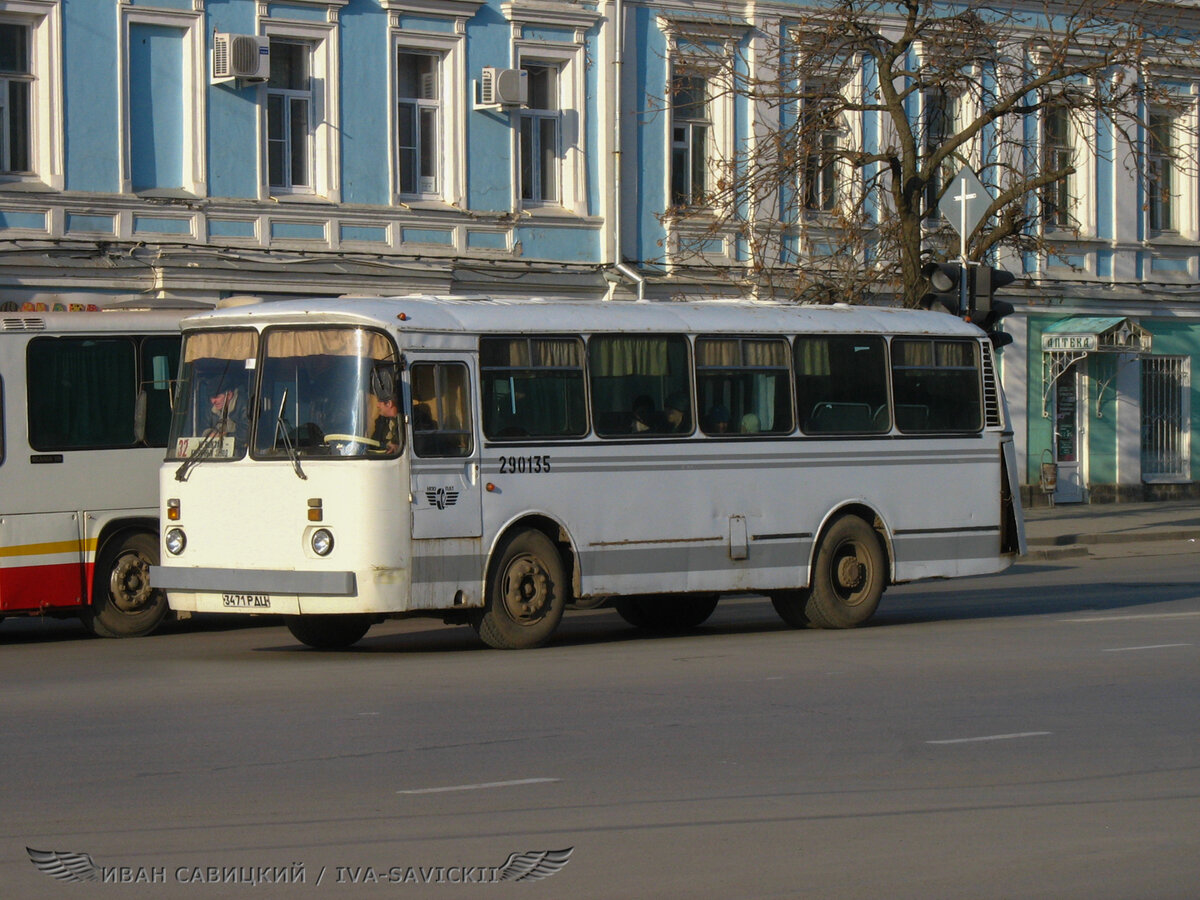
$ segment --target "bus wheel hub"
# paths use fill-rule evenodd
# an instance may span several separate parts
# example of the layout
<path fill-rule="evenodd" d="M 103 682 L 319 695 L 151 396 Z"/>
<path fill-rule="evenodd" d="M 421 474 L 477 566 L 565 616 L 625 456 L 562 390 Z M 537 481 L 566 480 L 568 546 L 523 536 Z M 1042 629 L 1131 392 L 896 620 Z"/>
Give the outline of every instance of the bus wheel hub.
<path fill-rule="evenodd" d="M 854 590 L 861 588 L 865 580 L 865 566 L 854 556 L 847 556 L 842 558 L 838 564 L 837 573 L 837 580 L 844 589 Z"/>
<path fill-rule="evenodd" d="M 116 606 L 124 611 L 135 611 L 145 606 L 150 598 L 152 591 L 149 581 L 148 572 L 149 567 L 146 561 L 136 554 L 127 554 L 119 559 L 111 574 L 110 581 L 110 590 Z"/>
<path fill-rule="evenodd" d="M 509 566 L 505 595 L 505 605 L 514 618 L 526 620 L 539 617 L 546 601 L 548 580 L 546 570 L 534 559 L 517 559 Z"/>

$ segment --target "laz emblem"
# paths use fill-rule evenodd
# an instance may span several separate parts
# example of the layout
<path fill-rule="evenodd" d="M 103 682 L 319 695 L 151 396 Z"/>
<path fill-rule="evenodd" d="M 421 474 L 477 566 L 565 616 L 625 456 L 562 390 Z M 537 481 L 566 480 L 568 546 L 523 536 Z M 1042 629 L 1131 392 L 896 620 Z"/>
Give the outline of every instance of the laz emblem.
<path fill-rule="evenodd" d="M 445 487 L 430 487 L 426 489 L 426 497 L 430 505 L 442 510 L 449 506 L 455 505 L 459 495 L 459 491 L 451 486 Z"/>

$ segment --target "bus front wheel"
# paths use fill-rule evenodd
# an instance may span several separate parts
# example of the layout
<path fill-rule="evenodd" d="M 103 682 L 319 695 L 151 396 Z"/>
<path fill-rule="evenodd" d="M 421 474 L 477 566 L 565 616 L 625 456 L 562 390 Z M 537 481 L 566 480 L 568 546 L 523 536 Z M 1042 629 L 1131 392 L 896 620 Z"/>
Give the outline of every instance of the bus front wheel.
<path fill-rule="evenodd" d="M 373 623 L 372 617 L 358 615 L 320 614 L 288 616 L 286 623 L 290 632 L 297 640 L 311 648 L 321 650 L 335 650 L 347 648 L 359 641 L 367 632 Z"/>
<path fill-rule="evenodd" d="M 856 516 L 848 515 L 834 521 L 822 540 L 814 564 L 809 591 L 804 592 L 803 617 L 816 628 L 837 629 L 856 627 L 866 622 L 876 610 L 886 585 L 887 569 L 885 556 L 877 533 L 867 522 Z"/>
<path fill-rule="evenodd" d="M 526 649 L 541 645 L 552 635 L 562 618 L 566 597 L 566 576 L 560 553 L 547 536 L 537 530 L 526 530 L 513 534 L 498 550 L 489 581 L 485 608 L 473 623 L 480 638 L 489 646 L 496 649 Z"/>
<path fill-rule="evenodd" d="M 83 613 L 84 624 L 96 635 L 104 637 L 134 637 L 149 634 L 163 621 L 169 611 L 165 592 L 151 588 L 148 569 L 159 562 L 158 543 L 154 535 L 140 532 L 106 543 L 97 561 L 92 603 Z"/>

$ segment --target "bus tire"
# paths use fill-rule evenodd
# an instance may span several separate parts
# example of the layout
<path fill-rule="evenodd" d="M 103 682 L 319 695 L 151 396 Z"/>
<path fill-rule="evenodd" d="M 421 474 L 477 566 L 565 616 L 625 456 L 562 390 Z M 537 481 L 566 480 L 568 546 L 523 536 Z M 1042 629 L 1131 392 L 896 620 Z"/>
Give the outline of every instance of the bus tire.
<path fill-rule="evenodd" d="M 149 580 L 149 568 L 159 563 L 159 548 L 156 536 L 145 532 L 136 532 L 106 543 L 97 560 L 94 577 L 92 604 L 84 610 L 82 617 L 86 626 L 97 636 L 114 638 L 144 636 L 153 631 L 167 616 L 169 609 L 165 592 L 151 588 Z"/>
<path fill-rule="evenodd" d="M 719 601 L 719 594 L 701 594 L 672 597 L 652 597 L 636 596 L 624 598 L 615 602 L 614 607 L 623 620 L 632 626 L 658 632 L 684 631 L 699 627 L 712 615 Z"/>
<path fill-rule="evenodd" d="M 526 649 L 539 646 L 549 639 L 561 621 L 566 601 L 566 574 L 559 551 L 546 535 L 533 529 L 516 532 L 508 538 L 497 551 L 489 580 L 485 608 L 473 623 L 480 638 L 489 646 L 496 649 Z"/>
<path fill-rule="evenodd" d="M 786 624 L 794 628 L 806 628 L 811 624 L 806 613 L 806 609 L 809 598 L 809 591 L 805 589 L 779 591 L 771 593 L 770 598 L 775 611 Z"/>
<path fill-rule="evenodd" d="M 869 620 L 876 610 L 886 585 L 886 558 L 877 533 L 868 523 L 855 515 L 846 515 L 834 521 L 822 540 L 816 556 L 803 614 L 814 627 L 828 629 L 841 629 L 859 626 Z"/>
<path fill-rule="evenodd" d="M 334 650 L 345 649 L 353 645 L 365 635 L 373 623 L 372 618 L 368 616 L 345 614 L 314 614 L 306 615 L 286 616 L 286 624 L 288 629 L 297 640 L 311 648 L 319 650 Z"/>

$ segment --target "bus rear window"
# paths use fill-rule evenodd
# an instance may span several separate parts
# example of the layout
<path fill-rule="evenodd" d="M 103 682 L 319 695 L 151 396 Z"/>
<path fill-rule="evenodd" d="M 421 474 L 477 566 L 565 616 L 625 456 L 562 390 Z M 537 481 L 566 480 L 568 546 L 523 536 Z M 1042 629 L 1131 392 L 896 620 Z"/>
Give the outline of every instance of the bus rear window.
<path fill-rule="evenodd" d="M 797 337 L 794 352 L 800 429 L 812 435 L 885 433 L 890 429 L 890 416 L 888 408 L 886 355 L 883 338 L 857 335 L 824 335 Z"/>
<path fill-rule="evenodd" d="M 587 425 L 582 340 L 575 338 L 482 338 L 480 344 L 484 434 L 491 440 L 532 438 L 578 438 L 586 433 Z"/>
<path fill-rule="evenodd" d="M 982 415 L 979 346 L 975 341 L 916 339 L 894 339 L 892 345 L 894 402 L 897 427 L 902 432 L 974 432 L 982 429 Z"/>

